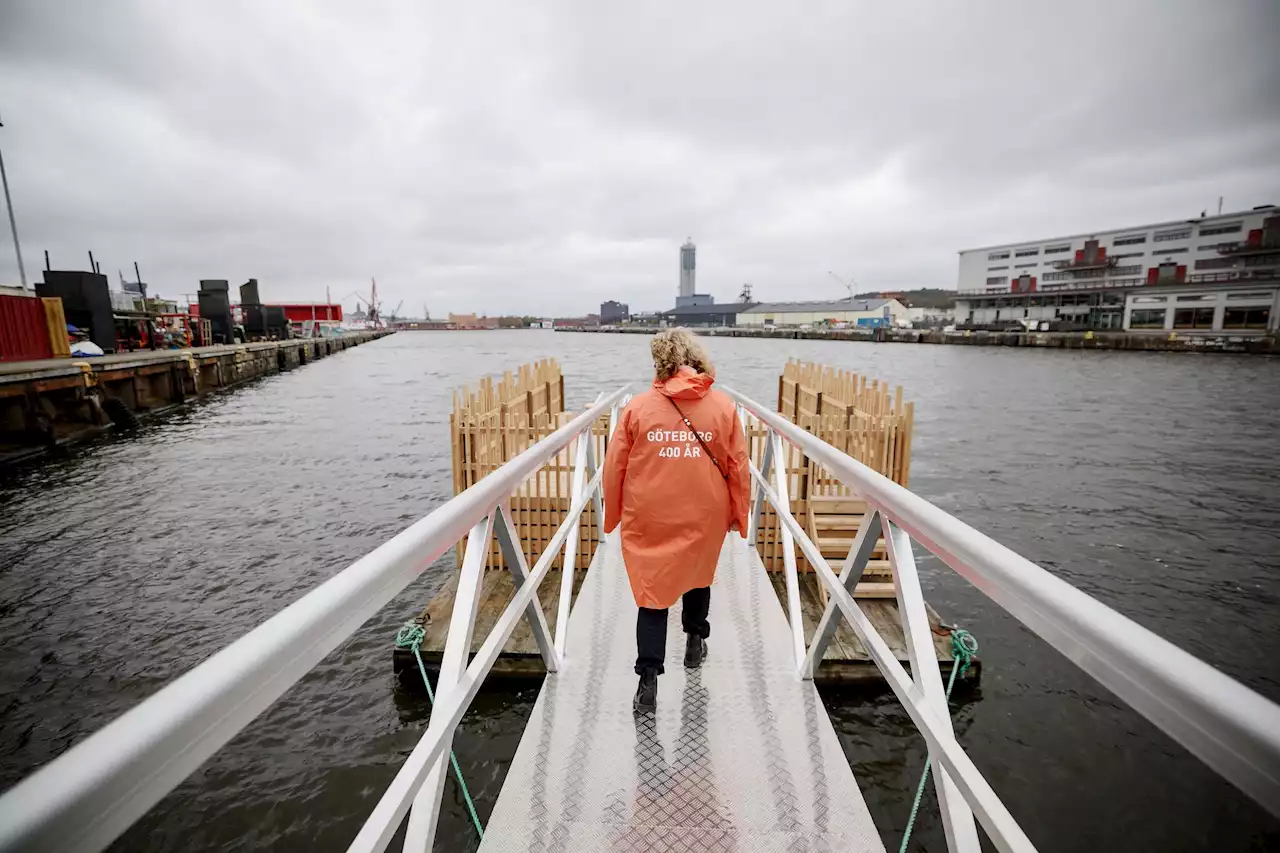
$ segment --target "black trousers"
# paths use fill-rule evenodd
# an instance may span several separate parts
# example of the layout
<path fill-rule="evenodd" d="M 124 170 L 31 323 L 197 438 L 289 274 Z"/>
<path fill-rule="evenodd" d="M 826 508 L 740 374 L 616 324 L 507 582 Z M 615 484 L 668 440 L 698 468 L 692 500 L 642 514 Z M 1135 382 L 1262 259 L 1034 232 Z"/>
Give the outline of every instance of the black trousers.
<path fill-rule="evenodd" d="M 637 616 L 636 633 L 638 653 L 635 672 L 641 675 L 646 668 L 663 674 L 666 649 L 668 609 L 655 609 L 640 607 Z M 707 638 L 711 635 L 708 619 L 710 596 L 710 586 L 690 590 L 682 596 L 682 626 L 685 633 Z"/>

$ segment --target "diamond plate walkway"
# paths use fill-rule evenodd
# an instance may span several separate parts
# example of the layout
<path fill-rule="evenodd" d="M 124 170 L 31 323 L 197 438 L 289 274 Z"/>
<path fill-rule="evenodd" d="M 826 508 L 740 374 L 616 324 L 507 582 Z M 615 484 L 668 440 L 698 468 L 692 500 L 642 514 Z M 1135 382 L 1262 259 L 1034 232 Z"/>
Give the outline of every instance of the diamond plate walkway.
<path fill-rule="evenodd" d="M 636 606 L 628 586 L 617 535 L 599 550 L 572 610 L 565 669 L 546 678 L 485 832 L 480 851 L 885 851 L 814 685 L 801 680 L 791 656 L 787 621 L 758 556 L 739 536 L 730 535 L 722 551 L 711 600 L 709 654 L 702 668 L 688 671 L 682 666 L 684 642 L 677 605 L 670 617 L 666 674 L 659 678 L 657 715 L 633 714 Z"/>

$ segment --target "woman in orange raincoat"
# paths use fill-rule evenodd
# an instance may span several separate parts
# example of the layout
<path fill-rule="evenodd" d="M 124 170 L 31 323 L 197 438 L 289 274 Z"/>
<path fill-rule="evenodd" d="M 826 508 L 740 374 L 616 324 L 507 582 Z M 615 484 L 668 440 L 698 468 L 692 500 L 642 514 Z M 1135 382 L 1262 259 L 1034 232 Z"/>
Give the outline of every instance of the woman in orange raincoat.
<path fill-rule="evenodd" d="M 622 550 L 632 591 L 638 607 L 636 672 L 641 678 L 633 706 L 645 712 L 655 708 L 657 676 L 664 671 L 668 608 L 683 597 L 682 625 L 687 637 L 685 667 L 700 667 L 708 649 L 710 588 L 727 531 L 746 531 L 749 500 L 749 473 L 745 440 L 734 404 L 725 394 L 712 390 L 714 370 L 702 346 L 685 330 L 659 332 L 651 342 L 656 376 L 651 389 L 633 398 L 621 415 L 605 456 L 605 531 L 611 533 L 622 523 Z"/>

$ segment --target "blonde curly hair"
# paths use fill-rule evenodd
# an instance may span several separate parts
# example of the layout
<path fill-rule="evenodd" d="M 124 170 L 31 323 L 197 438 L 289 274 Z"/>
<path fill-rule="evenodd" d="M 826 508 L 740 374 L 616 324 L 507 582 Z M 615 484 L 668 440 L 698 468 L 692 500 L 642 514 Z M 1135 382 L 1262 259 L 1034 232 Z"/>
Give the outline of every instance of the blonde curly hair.
<path fill-rule="evenodd" d="M 664 381 L 674 376 L 681 366 L 689 366 L 698 372 L 714 376 L 714 368 L 710 359 L 700 343 L 686 329 L 667 329 L 656 334 L 651 342 L 651 348 L 657 380 Z"/>

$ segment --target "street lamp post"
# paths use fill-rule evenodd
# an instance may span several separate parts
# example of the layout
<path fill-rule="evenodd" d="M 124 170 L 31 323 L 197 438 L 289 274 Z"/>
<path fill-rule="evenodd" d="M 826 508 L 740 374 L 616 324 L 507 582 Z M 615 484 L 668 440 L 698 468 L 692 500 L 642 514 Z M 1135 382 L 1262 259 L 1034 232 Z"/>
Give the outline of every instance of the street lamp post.
<path fill-rule="evenodd" d="M 2 156 L 0 153 L 0 183 L 2 183 L 17 259 L 22 288 L 24 292 L 28 290 L 28 285 L 21 253 L 15 217 Z M 0 128 L 4 123 L 0 122 Z"/>

